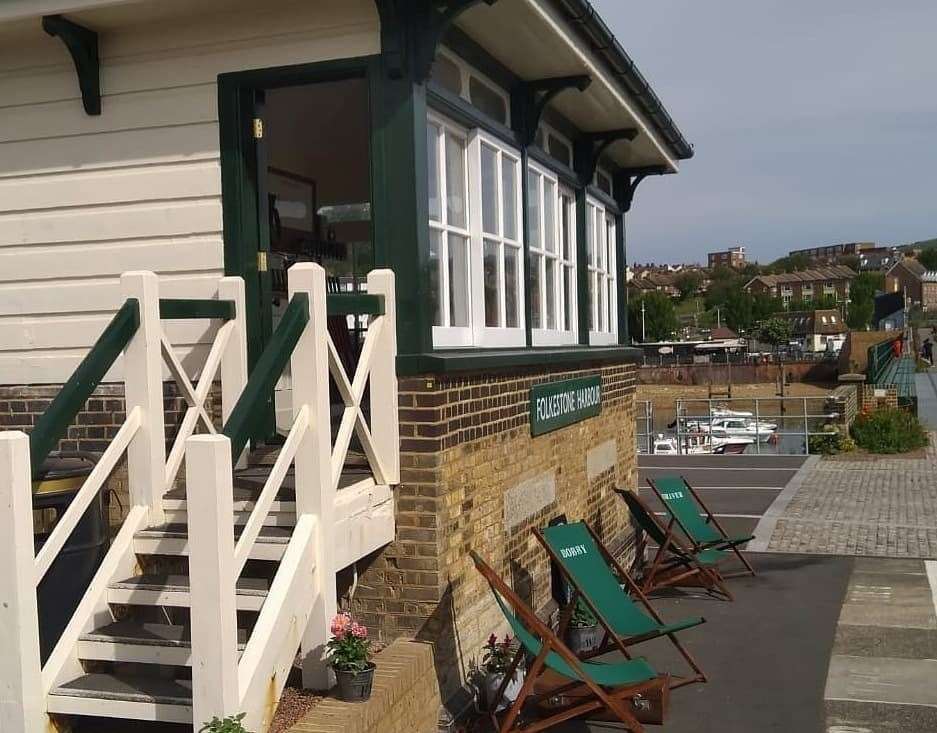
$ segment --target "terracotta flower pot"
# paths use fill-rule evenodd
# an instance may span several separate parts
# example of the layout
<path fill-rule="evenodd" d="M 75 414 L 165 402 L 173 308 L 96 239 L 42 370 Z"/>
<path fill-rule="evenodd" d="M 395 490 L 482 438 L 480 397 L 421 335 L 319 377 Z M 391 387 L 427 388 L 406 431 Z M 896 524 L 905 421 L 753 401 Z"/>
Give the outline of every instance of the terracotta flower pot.
<path fill-rule="evenodd" d="M 348 702 L 357 702 L 369 700 L 371 694 L 375 668 L 374 663 L 370 663 L 365 670 L 358 671 L 348 670 L 334 670 L 338 685 L 338 696 L 340 700 Z"/>

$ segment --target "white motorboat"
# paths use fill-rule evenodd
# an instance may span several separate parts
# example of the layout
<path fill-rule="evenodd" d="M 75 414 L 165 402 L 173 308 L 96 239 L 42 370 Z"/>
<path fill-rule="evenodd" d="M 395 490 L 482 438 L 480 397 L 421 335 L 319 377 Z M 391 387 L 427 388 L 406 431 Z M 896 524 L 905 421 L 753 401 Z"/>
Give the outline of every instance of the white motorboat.
<path fill-rule="evenodd" d="M 747 437 L 710 435 L 698 432 L 693 434 L 683 435 L 679 444 L 676 437 L 657 434 L 653 444 L 653 454 L 658 455 L 679 455 L 726 454 L 742 453 L 750 445 L 754 444 L 755 439 Z M 682 450 L 679 448 L 682 442 Z"/>
<path fill-rule="evenodd" d="M 774 434 L 778 428 L 777 424 L 740 417 L 714 417 L 712 421 L 702 420 L 688 421 L 687 426 L 688 430 L 694 430 L 704 433 L 708 433 L 715 437 L 741 437 L 750 438 L 766 443 Z"/>

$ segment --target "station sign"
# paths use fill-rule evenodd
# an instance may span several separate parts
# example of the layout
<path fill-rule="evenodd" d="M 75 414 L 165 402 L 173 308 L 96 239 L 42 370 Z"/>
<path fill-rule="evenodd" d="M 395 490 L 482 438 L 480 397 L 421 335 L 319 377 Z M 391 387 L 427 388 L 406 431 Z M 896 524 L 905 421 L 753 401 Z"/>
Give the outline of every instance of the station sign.
<path fill-rule="evenodd" d="M 530 423 L 532 436 L 538 436 L 600 414 L 602 401 L 601 377 L 597 376 L 586 377 L 535 385 L 530 389 Z"/>

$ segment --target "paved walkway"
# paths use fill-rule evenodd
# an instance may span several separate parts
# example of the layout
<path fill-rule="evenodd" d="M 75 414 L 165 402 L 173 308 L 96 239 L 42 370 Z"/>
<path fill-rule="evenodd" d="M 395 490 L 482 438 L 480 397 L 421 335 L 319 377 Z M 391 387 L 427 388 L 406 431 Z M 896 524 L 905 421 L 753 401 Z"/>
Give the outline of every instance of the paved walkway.
<path fill-rule="evenodd" d="M 808 461 L 789 489 L 779 495 L 774 511 L 770 508 L 754 533 L 764 545 L 751 548 L 773 552 L 806 553 L 907 558 L 937 558 L 937 435 L 931 433 L 931 445 L 918 458 L 884 457 L 836 457 Z"/>
<path fill-rule="evenodd" d="M 918 399 L 918 416 L 927 429 L 937 431 L 937 369 L 930 369 L 929 371 L 916 374 L 916 391 Z"/>

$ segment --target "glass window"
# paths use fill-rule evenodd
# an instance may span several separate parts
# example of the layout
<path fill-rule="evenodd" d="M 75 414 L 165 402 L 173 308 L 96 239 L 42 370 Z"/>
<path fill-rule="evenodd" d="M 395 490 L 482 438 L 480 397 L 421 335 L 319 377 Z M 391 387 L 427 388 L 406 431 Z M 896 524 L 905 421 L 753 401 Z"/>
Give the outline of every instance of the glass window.
<path fill-rule="evenodd" d="M 560 187 L 556 179 L 546 170 L 532 164 L 528 170 L 531 285 L 531 324 L 535 345 L 544 345 L 576 342 L 575 294 L 576 288 L 575 263 L 575 198 L 571 192 Z"/>
<path fill-rule="evenodd" d="M 554 134 L 548 135 L 548 153 L 554 158 L 568 167 L 572 167 L 572 150 L 569 144 Z"/>
<path fill-rule="evenodd" d="M 610 175 L 602 170 L 600 169 L 596 171 L 595 178 L 595 186 L 604 193 L 610 196 L 612 195 L 612 180 Z"/>
<path fill-rule="evenodd" d="M 617 333 L 617 270 L 616 266 L 617 224 L 616 217 L 607 213 L 601 204 L 590 198 L 587 202 L 587 241 L 588 263 L 590 344 L 607 344 L 615 342 Z"/>
<path fill-rule="evenodd" d="M 508 119 L 507 110 L 507 104 L 505 96 L 472 74 L 469 80 L 469 101 L 482 112 L 502 124 L 507 124 Z"/>
<path fill-rule="evenodd" d="M 458 64 L 454 61 L 446 56 L 441 54 L 437 54 L 430 71 L 430 79 L 445 89 L 458 96 L 462 96 L 462 72 Z"/>

